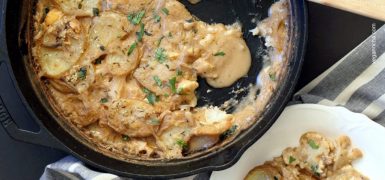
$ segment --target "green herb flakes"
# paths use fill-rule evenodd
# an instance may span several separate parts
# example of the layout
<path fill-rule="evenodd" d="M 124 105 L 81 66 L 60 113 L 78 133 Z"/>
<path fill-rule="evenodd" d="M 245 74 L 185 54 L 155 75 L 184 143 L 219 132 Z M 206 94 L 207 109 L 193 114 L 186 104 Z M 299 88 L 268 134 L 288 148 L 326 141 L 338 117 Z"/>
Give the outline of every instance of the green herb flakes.
<path fill-rule="evenodd" d="M 100 103 L 102 103 L 103 104 L 108 102 L 108 98 L 101 98 Z"/>
<path fill-rule="evenodd" d="M 172 93 L 176 94 L 177 93 L 176 84 L 176 77 L 172 77 L 174 78 L 169 79 L 169 85 L 171 89 Z"/>
<path fill-rule="evenodd" d="M 154 14 L 153 18 L 156 23 L 160 22 L 161 18 L 162 17 L 157 14 Z"/>
<path fill-rule="evenodd" d="M 318 171 L 318 165 L 311 165 L 311 167 L 310 167 L 312 171 L 312 172 L 315 176 L 320 177 L 320 173 Z"/>
<path fill-rule="evenodd" d="M 148 101 L 151 105 L 154 105 L 157 100 L 157 96 L 152 92 L 149 90 L 145 88 L 144 87 L 143 91 L 146 95 L 146 97 Z"/>
<path fill-rule="evenodd" d="M 141 23 L 141 21 L 145 14 L 145 13 L 144 9 L 143 11 L 141 11 L 135 15 L 132 15 L 132 18 L 131 23 L 135 25 L 137 25 Z M 129 19 L 130 21 L 130 16 Z"/>
<path fill-rule="evenodd" d="M 309 140 L 308 141 L 309 146 L 313 149 L 319 149 L 319 145 L 316 144 L 314 140 L 311 139 Z"/>
<path fill-rule="evenodd" d="M 222 51 L 218 51 L 220 52 L 216 52 L 215 54 L 212 55 L 217 56 L 225 56 L 226 54 Z"/>
<path fill-rule="evenodd" d="M 100 12 L 98 8 L 93 8 L 93 16 L 99 16 Z"/>
<path fill-rule="evenodd" d="M 77 73 L 78 78 L 81 80 L 85 80 L 87 75 L 87 71 L 86 67 L 81 67 Z"/>
<path fill-rule="evenodd" d="M 129 139 L 130 138 L 126 135 L 122 135 L 122 140 L 124 141 L 128 141 Z"/>
<path fill-rule="evenodd" d="M 127 54 L 129 57 L 137 46 L 137 42 L 135 42 L 131 45 L 130 46 Z"/>
<path fill-rule="evenodd" d="M 159 87 L 163 87 L 163 84 L 159 77 L 160 76 L 153 76 L 153 78 L 155 82 L 155 84 Z"/>
<path fill-rule="evenodd" d="M 182 76 L 183 74 L 183 72 L 179 69 L 177 69 L 177 76 Z"/>
<path fill-rule="evenodd" d="M 188 146 L 187 142 L 181 139 L 180 139 L 176 141 L 176 144 L 182 148 L 183 149 L 187 149 L 188 147 Z"/>
<path fill-rule="evenodd" d="M 135 15 L 133 14 L 129 14 L 127 17 L 128 21 L 132 22 L 133 19 Z"/>
<path fill-rule="evenodd" d="M 100 46 L 99 47 L 101 51 L 105 51 L 105 46 L 102 45 Z"/>
<path fill-rule="evenodd" d="M 272 81 L 276 81 L 276 74 L 274 73 L 269 73 L 269 77 Z"/>
<path fill-rule="evenodd" d="M 140 42 L 142 41 L 145 30 L 144 29 L 144 25 L 142 22 L 140 25 L 140 31 L 136 33 L 137 37 L 137 41 Z"/>
<path fill-rule="evenodd" d="M 236 130 L 238 127 L 237 125 L 233 125 L 233 126 L 224 132 L 220 135 L 220 139 L 222 139 L 222 140 L 227 138 L 233 135 L 236 131 Z"/>
<path fill-rule="evenodd" d="M 165 15 L 169 15 L 169 10 L 166 8 L 162 8 L 161 10 Z"/>
<path fill-rule="evenodd" d="M 155 54 L 155 58 L 159 63 L 163 63 L 167 60 L 167 56 L 165 52 L 165 49 L 161 48 L 157 48 L 159 49 L 156 49 Z"/>
<path fill-rule="evenodd" d="M 146 122 L 150 125 L 154 125 L 155 126 L 160 125 L 160 120 L 156 118 L 153 118 L 147 121 L 149 122 Z"/>
<path fill-rule="evenodd" d="M 296 161 L 296 158 L 295 158 L 291 156 L 289 156 L 289 164 L 290 164 L 295 161 Z"/>

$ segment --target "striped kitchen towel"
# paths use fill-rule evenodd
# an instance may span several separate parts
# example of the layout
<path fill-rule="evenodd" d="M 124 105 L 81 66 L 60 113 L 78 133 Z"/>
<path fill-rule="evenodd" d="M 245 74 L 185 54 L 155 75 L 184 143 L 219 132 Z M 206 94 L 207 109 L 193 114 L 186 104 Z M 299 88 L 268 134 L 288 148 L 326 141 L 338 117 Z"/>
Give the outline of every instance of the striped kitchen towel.
<path fill-rule="evenodd" d="M 384 126 L 385 126 L 385 24 L 362 43 L 343 58 L 327 70 L 298 92 L 295 95 L 294 99 L 302 103 L 311 103 L 332 106 L 343 106 L 354 112 L 362 113 Z"/>

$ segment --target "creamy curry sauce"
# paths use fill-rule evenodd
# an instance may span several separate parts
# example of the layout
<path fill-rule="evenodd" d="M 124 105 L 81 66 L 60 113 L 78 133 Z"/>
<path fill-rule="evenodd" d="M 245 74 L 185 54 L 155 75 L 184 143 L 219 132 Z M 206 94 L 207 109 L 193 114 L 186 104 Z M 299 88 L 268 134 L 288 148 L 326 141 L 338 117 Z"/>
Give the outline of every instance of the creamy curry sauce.
<path fill-rule="evenodd" d="M 44 77 L 44 83 L 47 88 L 46 94 L 53 100 L 52 104 L 65 119 L 90 142 L 97 146 L 101 151 L 110 150 L 117 156 L 125 158 L 156 159 L 168 159 L 179 158 L 204 150 L 219 147 L 227 137 L 232 137 L 256 122 L 272 95 L 286 63 L 283 57 L 278 61 L 272 60 L 272 64 L 260 73 L 260 84 L 251 88 L 250 94 L 239 106 L 234 114 L 229 114 L 217 107 L 196 107 L 198 101 L 194 91 L 198 88 L 197 77 L 205 78 L 212 87 L 219 88 L 228 87 L 248 73 L 251 63 L 250 52 L 242 36 L 241 26 L 236 23 L 232 25 L 210 24 L 195 19 L 179 1 L 171 0 L 39 0 L 36 9 L 33 54 L 37 72 L 40 77 Z M 285 13 L 275 20 L 283 23 L 280 42 L 286 43 L 286 18 L 287 14 L 285 2 L 280 2 L 279 6 Z M 275 56 L 284 56 L 284 46 L 271 52 Z M 256 89 L 261 89 L 260 95 L 256 97 Z M 276 45 L 272 43 L 273 50 Z"/>

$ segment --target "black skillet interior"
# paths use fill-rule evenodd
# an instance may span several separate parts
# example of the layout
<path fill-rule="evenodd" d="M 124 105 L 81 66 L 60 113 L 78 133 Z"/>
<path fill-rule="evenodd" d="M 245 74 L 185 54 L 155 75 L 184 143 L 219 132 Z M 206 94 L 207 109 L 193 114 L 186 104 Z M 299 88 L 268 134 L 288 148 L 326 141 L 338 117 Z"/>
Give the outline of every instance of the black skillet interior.
<path fill-rule="evenodd" d="M 26 39 L 25 34 L 28 29 L 26 25 L 26 17 L 33 12 L 28 8 L 32 1 L 14 0 L 2 0 L 7 6 L 5 28 L 5 33 L 1 35 L 2 43 L 0 64 L 2 69 L 5 67 L 2 62 L 6 63 L 9 70 L 0 72 L 2 77 L 8 77 L 13 83 L 8 85 L 13 94 L 19 94 L 8 98 L 6 104 L 20 101 L 23 106 L 19 110 L 24 109 L 30 116 L 28 120 L 37 122 L 41 127 L 41 132 L 47 132 L 48 137 L 43 137 L 36 135 L 32 138 L 23 137 L 26 133 L 15 139 L 62 148 L 93 167 L 123 176 L 147 178 L 159 177 L 164 178 L 172 178 L 184 176 L 204 171 L 224 169 L 235 163 L 246 149 L 250 145 L 263 135 L 265 131 L 269 128 L 282 110 L 288 99 L 297 78 L 302 60 L 303 50 L 306 38 L 306 20 L 303 1 L 291 0 L 292 23 L 294 34 L 291 35 L 293 43 L 290 58 L 291 64 L 288 68 L 288 75 L 284 79 L 279 91 L 273 99 L 259 123 L 250 128 L 225 147 L 217 151 L 206 154 L 202 156 L 181 161 L 177 160 L 153 163 L 126 161 L 119 160 L 102 154 L 83 142 L 59 122 L 60 118 L 55 114 L 39 90 L 39 87 L 34 80 L 27 80 L 31 77 L 27 68 L 29 48 L 25 43 Z M 256 77 L 262 66 L 262 56 L 264 52 L 263 40 L 257 37 L 252 36 L 248 31 L 256 26 L 252 18 L 259 20 L 267 16 L 269 7 L 275 0 L 204 0 L 196 5 L 192 5 L 186 0 L 180 0 L 191 12 L 203 21 L 230 24 L 239 21 L 243 26 L 244 37 L 251 51 L 253 59 L 253 64 L 247 77 L 240 79 L 233 87 L 222 89 L 214 89 L 210 94 L 206 91 L 211 88 L 200 78 L 199 105 L 210 103 L 219 105 L 233 96 L 230 92 L 233 88 L 244 87 L 256 81 Z M 51 137 L 60 144 L 52 145 Z"/>
<path fill-rule="evenodd" d="M 263 65 L 263 56 L 265 52 L 264 50 L 263 41 L 260 37 L 252 35 L 249 30 L 254 29 L 258 20 L 265 18 L 268 13 L 268 9 L 274 1 L 268 0 L 261 1 L 251 0 L 203 0 L 197 4 L 192 4 L 187 1 L 189 0 L 181 0 L 181 1 L 193 15 L 206 22 L 211 23 L 223 23 L 227 25 L 233 24 L 237 22 L 242 24 L 243 36 L 250 50 L 252 58 L 252 65 L 247 76 L 240 79 L 230 87 L 226 88 L 213 88 L 206 83 L 204 79 L 199 78 L 199 87 L 197 91 L 198 101 L 198 106 L 208 105 L 214 105 L 219 106 L 229 99 L 234 97 L 239 100 L 247 94 L 247 91 L 237 94 L 231 93 L 239 89 L 247 87 L 250 83 L 255 84 L 257 76 Z"/>

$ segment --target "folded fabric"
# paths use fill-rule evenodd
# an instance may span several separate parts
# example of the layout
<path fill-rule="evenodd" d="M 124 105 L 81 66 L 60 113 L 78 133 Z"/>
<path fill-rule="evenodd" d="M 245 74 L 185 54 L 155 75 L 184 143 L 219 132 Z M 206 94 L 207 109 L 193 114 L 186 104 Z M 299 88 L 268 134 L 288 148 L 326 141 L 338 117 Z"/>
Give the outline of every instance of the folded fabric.
<path fill-rule="evenodd" d="M 343 106 L 354 112 L 362 113 L 381 124 L 385 126 L 385 40 L 385 26 L 383 26 L 367 39 L 343 58 L 314 80 L 298 92 L 295 96 L 295 100 L 305 103 L 312 103 L 333 106 Z"/>

